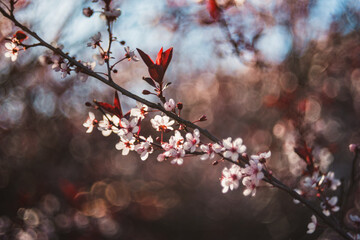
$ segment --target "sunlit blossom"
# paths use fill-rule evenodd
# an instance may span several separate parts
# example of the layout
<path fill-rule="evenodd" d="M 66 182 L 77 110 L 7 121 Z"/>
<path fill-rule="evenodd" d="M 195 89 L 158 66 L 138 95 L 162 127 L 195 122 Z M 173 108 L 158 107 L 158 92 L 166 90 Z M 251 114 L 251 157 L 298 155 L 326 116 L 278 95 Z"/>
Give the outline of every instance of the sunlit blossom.
<path fill-rule="evenodd" d="M 4 55 L 5 55 L 5 57 L 11 58 L 11 61 L 15 62 L 18 56 L 19 49 L 15 43 L 11 42 L 8 42 L 6 43 L 5 44 L 6 51 Z"/>
<path fill-rule="evenodd" d="M 225 152 L 223 153 L 224 157 L 229 158 L 230 158 L 234 161 L 237 161 L 240 154 L 246 151 L 246 147 L 247 146 L 243 145 L 242 146 L 243 140 L 240 138 L 235 139 L 232 143 L 232 138 L 230 137 L 228 138 L 223 140 L 223 145 L 225 148 Z"/>
<path fill-rule="evenodd" d="M 91 133 L 93 130 L 94 125 L 96 125 L 97 121 L 96 121 L 94 113 L 90 112 L 89 111 L 89 116 L 85 122 L 83 124 L 84 127 L 88 128 L 86 132 L 87 133 Z"/>
<path fill-rule="evenodd" d="M 154 128 L 158 131 L 160 131 L 173 130 L 173 129 L 172 125 L 176 122 L 173 120 L 169 120 L 171 119 L 167 116 L 163 116 L 157 115 L 152 119 L 151 118 L 151 123 L 153 127 Z"/>
<path fill-rule="evenodd" d="M 130 139 L 125 136 L 126 137 L 121 136 L 123 137 L 120 137 L 120 141 L 117 143 L 115 147 L 116 149 L 121 151 L 122 149 L 122 155 L 128 155 L 129 152 L 134 150 L 135 149 L 134 142 L 135 144 L 135 139 L 134 137 L 130 138 Z"/>

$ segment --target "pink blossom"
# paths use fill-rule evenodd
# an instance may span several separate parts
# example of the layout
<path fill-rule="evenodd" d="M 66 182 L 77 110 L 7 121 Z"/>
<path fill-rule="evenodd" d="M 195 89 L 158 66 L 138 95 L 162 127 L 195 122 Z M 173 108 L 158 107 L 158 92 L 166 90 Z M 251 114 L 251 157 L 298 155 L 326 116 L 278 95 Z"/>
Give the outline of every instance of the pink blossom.
<path fill-rule="evenodd" d="M 153 143 L 153 140 L 151 136 L 149 136 L 145 141 L 140 143 L 135 146 L 135 150 L 140 156 L 141 160 L 145 161 L 148 157 L 153 151 L 153 148 L 151 144 Z"/>
<path fill-rule="evenodd" d="M 240 138 L 235 139 L 232 143 L 232 138 L 230 137 L 228 138 L 223 140 L 223 146 L 225 147 L 225 151 L 223 155 L 223 156 L 227 158 L 231 158 L 233 161 L 237 161 L 240 154 L 246 151 L 246 147 L 247 146 L 243 145 L 242 146 L 243 140 Z"/>
<path fill-rule="evenodd" d="M 164 107 L 166 111 L 172 111 L 175 107 L 176 105 L 174 100 L 172 99 L 168 100 L 170 101 L 165 102 Z"/>
<path fill-rule="evenodd" d="M 187 133 L 185 137 L 186 137 L 186 142 L 184 144 L 184 148 L 185 150 L 189 150 L 190 152 L 194 152 L 196 149 L 198 143 L 199 145 L 200 141 L 200 133 L 198 129 L 195 129 L 193 133 L 194 134 L 188 133 Z"/>
<path fill-rule="evenodd" d="M 241 172 L 241 168 L 237 165 L 233 164 L 235 165 L 232 165 L 230 169 L 229 169 L 225 167 L 222 172 L 221 185 L 223 187 L 222 192 L 224 193 L 228 192 L 229 188 L 231 190 L 237 189 L 239 186 L 239 180 L 240 180 L 242 176 Z"/>
<path fill-rule="evenodd" d="M 130 122 L 125 118 L 122 118 L 121 120 L 121 124 L 122 128 L 120 129 L 119 133 L 121 136 L 126 134 L 127 138 L 132 138 L 133 134 L 135 134 L 139 131 L 139 127 L 137 126 L 138 122 L 138 120 L 137 118 L 133 118 Z"/>

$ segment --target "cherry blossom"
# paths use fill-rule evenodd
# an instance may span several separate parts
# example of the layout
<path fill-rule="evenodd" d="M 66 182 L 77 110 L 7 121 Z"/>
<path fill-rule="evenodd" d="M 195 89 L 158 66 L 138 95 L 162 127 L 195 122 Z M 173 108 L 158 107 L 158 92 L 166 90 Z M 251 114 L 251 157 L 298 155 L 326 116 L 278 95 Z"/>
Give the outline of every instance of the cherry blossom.
<path fill-rule="evenodd" d="M 136 108 L 132 108 L 130 112 L 130 116 L 137 117 L 135 118 L 140 118 L 142 121 L 145 117 L 145 116 L 148 112 L 148 106 L 139 102 L 137 102 L 137 104 Z"/>
<path fill-rule="evenodd" d="M 312 215 L 311 217 L 311 221 L 307 226 L 308 229 L 307 234 L 312 234 L 316 229 L 317 223 L 317 219 L 315 215 Z"/>
<path fill-rule="evenodd" d="M 194 134 L 188 133 L 187 133 L 185 137 L 186 137 L 186 142 L 184 144 L 184 148 L 185 150 L 189 150 L 190 152 L 194 152 L 196 149 L 198 143 L 199 145 L 200 141 L 200 133 L 198 129 L 195 129 L 193 133 Z"/>
<path fill-rule="evenodd" d="M 259 162 L 252 160 L 250 160 L 248 165 L 247 163 L 245 167 L 243 170 L 243 174 L 249 176 L 253 179 L 260 180 L 264 178 L 264 175 L 262 171 L 262 164 Z"/>
<path fill-rule="evenodd" d="M 98 127 L 98 131 L 99 130 L 101 131 L 103 136 L 109 136 L 112 132 L 112 125 L 109 121 L 110 118 L 111 120 L 111 115 L 109 114 L 105 114 L 107 115 L 103 115 L 103 120 L 99 121 Z"/>
<path fill-rule="evenodd" d="M 331 172 L 331 171 L 325 176 L 324 183 L 324 184 L 328 186 L 331 190 L 335 191 L 341 184 L 340 180 L 334 178 L 334 172 Z"/>
<path fill-rule="evenodd" d="M 241 169 L 240 167 L 234 164 L 235 165 L 232 165 L 230 169 L 229 169 L 225 167 L 222 172 L 221 185 L 223 187 L 222 192 L 224 193 L 228 192 L 229 188 L 231 190 L 237 189 L 239 186 L 239 180 L 240 180 L 242 176 Z"/>
<path fill-rule="evenodd" d="M 170 137 L 169 142 L 169 144 L 170 148 L 181 149 L 183 149 L 184 139 L 181 134 L 178 130 L 175 130 L 175 134 L 174 135 Z"/>
<path fill-rule="evenodd" d="M 5 53 L 5 57 L 11 58 L 11 61 L 16 61 L 18 55 L 19 49 L 15 43 L 11 42 L 6 42 L 8 43 L 5 43 L 6 52 Z"/>
<path fill-rule="evenodd" d="M 138 122 L 138 120 L 137 118 L 133 118 L 130 122 L 125 118 L 122 118 L 121 121 L 121 127 L 122 127 L 119 132 L 120 135 L 126 135 L 128 139 L 129 138 L 132 138 L 133 134 L 135 134 L 139 131 L 139 127 L 137 126 Z"/>
<path fill-rule="evenodd" d="M 176 104 L 174 100 L 172 99 L 168 99 L 170 100 L 164 103 L 164 107 L 166 111 L 171 111 L 175 108 Z"/>
<path fill-rule="evenodd" d="M 175 158 L 172 160 L 171 161 L 172 164 L 176 164 L 181 165 L 183 164 L 183 158 L 185 155 L 185 150 L 183 149 L 179 149 L 175 150 L 173 149 L 167 152 L 167 153 L 171 152 L 172 153 L 171 155 L 173 156 L 170 156 Z M 166 157 L 166 154 L 165 155 Z"/>
<path fill-rule="evenodd" d="M 151 118 L 151 123 L 153 127 L 154 128 L 158 131 L 174 130 L 173 129 L 171 126 L 176 122 L 173 120 L 170 121 L 170 118 L 168 116 L 164 116 L 156 115 L 152 120 Z"/>
<path fill-rule="evenodd" d="M 319 177 L 319 173 L 318 171 L 314 171 L 311 177 L 305 177 L 305 180 L 304 178 L 303 183 L 304 187 L 314 188 L 318 183 L 320 179 Z"/>
<path fill-rule="evenodd" d="M 227 158 L 231 158 L 233 161 L 237 161 L 240 154 L 246 151 L 246 147 L 247 146 L 243 145 L 242 146 L 243 140 L 240 138 L 235 139 L 232 143 L 232 138 L 230 137 L 228 138 L 223 140 L 223 146 L 225 147 L 225 151 L 223 154 L 223 156 Z"/>
<path fill-rule="evenodd" d="M 335 205 L 337 204 L 338 198 L 335 196 L 330 199 L 327 196 L 325 202 L 322 202 L 321 205 L 320 205 L 323 210 L 323 214 L 329 217 L 331 212 L 335 212 L 339 211 L 339 207 Z"/>
<path fill-rule="evenodd" d="M 85 122 L 83 124 L 84 127 L 88 128 L 86 132 L 87 133 L 91 133 L 93 130 L 94 125 L 96 125 L 97 121 L 95 118 L 95 117 L 94 113 L 90 112 L 89 111 L 89 116 Z"/>
<path fill-rule="evenodd" d="M 145 161 L 152 152 L 153 152 L 153 148 L 151 144 L 153 143 L 153 140 L 151 136 L 150 135 L 147 139 L 143 139 L 146 140 L 135 146 L 135 150 L 140 156 L 141 160 Z"/>
<path fill-rule="evenodd" d="M 128 46 L 126 47 L 124 47 L 126 53 L 125 56 L 129 61 L 132 60 L 137 62 L 138 60 L 139 62 L 139 59 L 135 54 L 134 50 L 130 50 L 130 47 Z"/>
<path fill-rule="evenodd" d="M 213 144 L 209 143 L 210 144 L 202 144 L 200 147 L 201 151 L 202 151 L 206 154 L 201 155 L 200 159 L 202 160 L 213 159 L 215 156 L 215 151 L 213 149 Z"/>
<path fill-rule="evenodd" d="M 122 155 L 128 155 L 129 152 L 134 150 L 135 146 L 134 145 L 135 139 L 134 137 L 128 138 L 127 139 L 126 135 L 120 137 L 120 141 L 115 146 L 117 150 L 122 150 Z"/>
<path fill-rule="evenodd" d="M 250 196 L 254 197 L 256 193 L 256 188 L 259 184 L 259 179 L 248 176 L 246 177 L 244 177 L 242 181 L 242 184 L 246 187 L 244 191 L 243 190 L 243 195 L 245 196 L 252 195 Z"/>
<path fill-rule="evenodd" d="M 92 47 L 94 49 L 98 46 L 100 46 L 101 38 L 101 34 L 99 31 L 98 33 L 91 37 L 90 38 L 91 42 L 87 43 L 87 45 L 88 47 Z"/>
<path fill-rule="evenodd" d="M 360 226 L 360 217 L 358 215 L 354 215 L 350 214 L 349 217 L 349 219 L 357 225 Z"/>
<path fill-rule="evenodd" d="M 250 158 L 254 160 L 260 161 L 262 159 L 267 159 L 271 157 L 271 151 L 267 151 L 269 152 L 264 152 L 257 155 L 251 155 L 251 157 Z"/>

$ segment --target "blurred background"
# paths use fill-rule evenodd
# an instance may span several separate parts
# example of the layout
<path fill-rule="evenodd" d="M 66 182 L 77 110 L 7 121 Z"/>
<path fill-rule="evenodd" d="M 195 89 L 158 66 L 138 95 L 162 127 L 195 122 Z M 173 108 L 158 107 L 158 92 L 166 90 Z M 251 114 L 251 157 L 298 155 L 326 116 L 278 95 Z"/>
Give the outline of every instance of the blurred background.
<path fill-rule="evenodd" d="M 0 239 L 149 239 L 331 239 L 332 232 L 321 226 L 312 236 L 305 233 L 312 213 L 300 205 L 295 205 L 290 197 L 278 190 L 265 185 L 259 188 L 255 198 L 243 197 L 242 188 L 222 195 L 219 179 L 223 168 L 229 166 L 225 161 L 213 166 L 211 161 L 201 161 L 197 158 L 186 158 L 182 167 L 165 162 L 156 162 L 156 151 L 144 163 L 135 152 L 124 157 L 114 147 L 119 138 L 115 136 L 104 138 L 98 130 L 88 135 L 83 125 L 89 111 L 84 102 L 95 100 L 112 103 L 114 91 L 91 77 L 84 83 L 73 73 L 65 78 L 38 60 L 47 50 L 40 47 L 20 52 L 16 63 L 5 57 L 5 38 L 11 37 L 18 29 L 1 15 L 0 24 L 1 56 L 0 81 Z M 205 114 L 208 120 L 198 124 L 220 138 L 242 137 L 250 155 L 271 149 L 272 157 L 268 164 L 275 176 L 294 189 L 305 166 L 293 150 L 303 140 L 310 146 L 322 171 L 334 170 L 336 178 L 347 180 L 351 171 L 352 154 L 348 150 L 349 143 L 360 143 L 360 43 L 359 24 L 360 1 L 353 0 L 218 0 L 217 4 L 223 11 L 223 20 L 215 21 L 211 16 L 204 1 L 198 0 L 113 0 L 112 7 L 121 9 L 122 13 L 114 24 L 114 36 L 126 45 L 115 42 L 113 46 L 113 63 L 125 55 L 124 46 L 142 49 L 154 59 L 160 48 L 174 47 L 173 58 L 164 79 L 172 84 L 164 94 L 183 103 L 182 117 L 193 121 Z M 15 17 L 47 41 L 64 45 L 64 51 L 83 61 L 92 61 L 98 50 L 86 47 L 90 37 L 101 31 L 106 46 L 106 23 L 97 11 L 90 19 L 82 14 L 82 9 L 88 7 L 101 12 L 104 3 L 89 1 L 23 0 L 18 2 Z M 115 67 L 119 72 L 112 76 L 119 85 L 139 95 L 144 89 L 152 90 L 141 78 L 148 75 L 147 68 L 143 62 L 125 61 Z M 360 190 L 358 184 L 345 206 L 339 216 L 360 210 Z M 124 113 L 136 105 L 134 100 L 120 96 Z M 143 135 L 153 134 L 148 118 L 143 124 Z M 96 65 L 95 72 L 106 72 L 105 66 Z M 31 37 L 23 43 L 37 43 Z M 144 97 L 158 103 L 158 98 Z M 341 190 L 330 194 L 342 196 Z M 96 113 L 99 120 L 102 114 Z"/>

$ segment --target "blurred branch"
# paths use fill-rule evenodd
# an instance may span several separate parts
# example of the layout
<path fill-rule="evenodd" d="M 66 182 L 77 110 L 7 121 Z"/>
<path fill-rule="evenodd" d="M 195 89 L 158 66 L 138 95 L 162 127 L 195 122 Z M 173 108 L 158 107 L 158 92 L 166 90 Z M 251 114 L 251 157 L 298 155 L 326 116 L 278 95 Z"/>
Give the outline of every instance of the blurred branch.
<path fill-rule="evenodd" d="M 42 46 L 44 46 L 65 59 L 75 66 L 81 69 L 83 73 L 87 74 L 97 79 L 128 97 L 147 105 L 147 106 L 158 110 L 180 123 L 193 129 L 198 129 L 202 135 L 206 136 L 209 139 L 214 142 L 221 142 L 218 138 L 206 130 L 187 120 L 183 119 L 172 112 L 166 111 L 164 107 L 159 104 L 153 103 L 134 94 L 121 87 L 112 81 L 110 74 L 108 76 L 109 79 L 106 79 L 83 65 L 75 59 L 66 54 L 60 48 L 55 48 L 46 42 L 34 32 L 17 21 L 13 15 L 12 12 L 8 13 L 0 6 L 0 11 L 2 15 L 10 20 L 18 27 L 39 41 Z M 348 234 L 335 223 L 328 218 L 320 211 L 313 206 L 305 199 L 272 175 L 264 169 L 263 170 L 265 176 L 264 181 L 288 193 L 292 197 L 298 200 L 318 216 L 330 227 L 340 235 L 346 239 L 353 239 Z M 236 52 L 240 54 L 237 44 L 231 37 L 226 21 L 221 21 L 221 24 L 228 33 Z M 234 164 L 240 165 L 240 162 L 235 162 L 229 159 L 225 158 L 224 159 Z M 246 158 L 240 157 L 240 161 L 246 162 Z M 108 50 L 110 50 L 111 40 L 110 41 Z M 111 30 L 109 30 L 109 35 L 111 38 Z M 107 27 L 110 27 L 109 23 Z M 108 65 L 108 70 L 110 70 Z"/>

